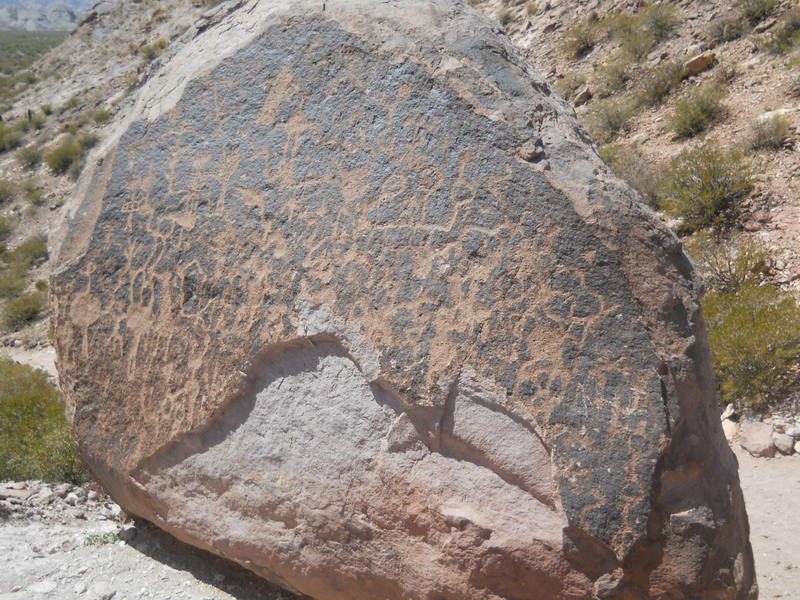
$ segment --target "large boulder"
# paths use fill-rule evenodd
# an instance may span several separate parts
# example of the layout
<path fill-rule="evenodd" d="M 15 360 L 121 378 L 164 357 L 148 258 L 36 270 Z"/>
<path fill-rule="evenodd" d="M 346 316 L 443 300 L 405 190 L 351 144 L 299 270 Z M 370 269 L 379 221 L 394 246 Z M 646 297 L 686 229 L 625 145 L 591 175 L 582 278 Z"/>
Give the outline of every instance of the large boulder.
<path fill-rule="evenodd" d="M 134 110 L 91 161 L 54 249 L 58 266 L 51 285 L 59 373 L 81 454 L 121 506 L 191 543 L 231 559 L 288 588 L 324 600 L 599 598 L 752 598 L 756 592 L 747 523 L 734 457 L 723 438 L 691 266 L 676 239 L 628 187 L 609 174 L 566 104 L 490 21 L 456 0 L 342 0 L 282 2 L 252 0 L 190 41 L 143 87 Z"/>

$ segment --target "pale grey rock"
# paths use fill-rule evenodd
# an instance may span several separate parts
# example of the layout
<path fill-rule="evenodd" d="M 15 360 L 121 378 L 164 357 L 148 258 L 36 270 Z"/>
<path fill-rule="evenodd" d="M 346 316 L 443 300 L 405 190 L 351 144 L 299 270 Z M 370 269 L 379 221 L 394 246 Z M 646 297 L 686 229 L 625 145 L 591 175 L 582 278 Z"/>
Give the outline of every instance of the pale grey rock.
<path fill-rule="evenodd" d="M 781 454 L 788 455 L 792 454 L 794 450 L 794 438 L 784 433 L 774 433 L 772 440 L 775 447 Z"/>
<path fill-rule="evenodd" d="M 759 422 L 751 422 L 743 425 L 740 430 L 740 443 L 741 447 L 754 456 L 761 457 L 772 457 L 775 453 L 775 447 L 773 441 L 773 428 L 770 424 Z"/>

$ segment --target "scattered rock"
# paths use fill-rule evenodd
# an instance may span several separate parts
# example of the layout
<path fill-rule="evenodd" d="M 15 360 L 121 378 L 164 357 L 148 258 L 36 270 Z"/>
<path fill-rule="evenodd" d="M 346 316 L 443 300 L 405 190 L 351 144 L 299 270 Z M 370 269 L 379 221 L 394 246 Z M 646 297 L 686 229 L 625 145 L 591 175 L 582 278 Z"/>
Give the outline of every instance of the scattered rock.
<path fill-rule="evenodd" d="M 730 419 L 723 419 L 722 422 L 722 426 L 725 437 L 728 442 L 732 442 L 736 436 L 739 431 L 740 427 L 739 423 Z"/>
<path fill-rule="evenodd" d="M 789 455 L 793 453 L 795 441 L 793 437 L 784 433 L 775 433 L 773 436 L 773 444 L 778 451 L 785 455 Z"/>
<path fill-rule="evenodd" d="M 763 33 L 771 28 L 777 23 L 777 19 L 771 18 L 762 22 L 754 27 L 754 33 Z"/>
<path fill-rule="evenodd" d="M 795 439 L 800 439 L 800 426 L 794 425 L 786 429 L 785 433 Z"/>
<path fill-rule="evenodd" d="M 593 96 L 590 88 L 587 84 L 578 91 L 573 99 L 573 104 L 576 106 L 580 106 L 584 104 L 590 100 Z"/>
<path fill-rule="evenodd" d="M 116 590 L 111 585 L 106 582 L 94 582 L 89 588 L 88 595 L 91 600 L 112 600 L 116 595 Z"/>
<path fill-rule="evenodd" d="M 761 457 L 773 457 L 775 453 L 775 447 L 773 443 L 773 427 L 768 424 L 759 422 L 745 423 L 740 429 L 740 443 L 741 447 L 754 456 Z"/>
<path fill-rule="evenodd" d="M 706 51 L 694 56 L 683 64 L 682 78 L 687 78 L 698 74 L 712 67 L 716 62 L 716 54 L 710 51 Z"/>

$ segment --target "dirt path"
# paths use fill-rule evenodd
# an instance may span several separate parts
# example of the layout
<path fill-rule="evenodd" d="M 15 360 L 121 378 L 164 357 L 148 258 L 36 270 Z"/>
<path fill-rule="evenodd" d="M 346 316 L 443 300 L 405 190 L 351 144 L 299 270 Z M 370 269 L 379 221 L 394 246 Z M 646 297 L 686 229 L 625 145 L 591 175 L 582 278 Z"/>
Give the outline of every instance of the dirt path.
<path fill-rule="evenodd" d="M 740 478 L 748 512 L 760 594 L 760 600 L 772 600 L 778 598 L 787 600 L 800 598 L 800 455 L 774 458 L 754 458 L 737 446 L 735 450 L 740 466 Z"/>

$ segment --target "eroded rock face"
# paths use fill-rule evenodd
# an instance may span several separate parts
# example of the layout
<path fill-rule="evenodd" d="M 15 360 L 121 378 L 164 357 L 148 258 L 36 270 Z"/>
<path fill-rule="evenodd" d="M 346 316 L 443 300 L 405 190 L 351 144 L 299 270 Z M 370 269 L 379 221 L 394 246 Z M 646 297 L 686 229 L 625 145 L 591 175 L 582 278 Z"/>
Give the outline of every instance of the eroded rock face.
<path fill-rule="evenodd" d="M 85 174 L 67 228 L 56 242 L 59 268 L 52 281 L 59 371 L 82 454 L 121 505 L 194 544 L 222 554 L 291 589 L 322 599 L 749 598 L 755 594 L 752 558 L 736 467 L 716 413 L 702 321 L 697 313 L 692 271 L 675 238 L 599 160 L 567 107 L 489 21 L 462 4 L 443 0 L 375 3 L 371 0 L 281 3 L 253 1 L 194 39 L 142 91 L 136 108 Z"/>

